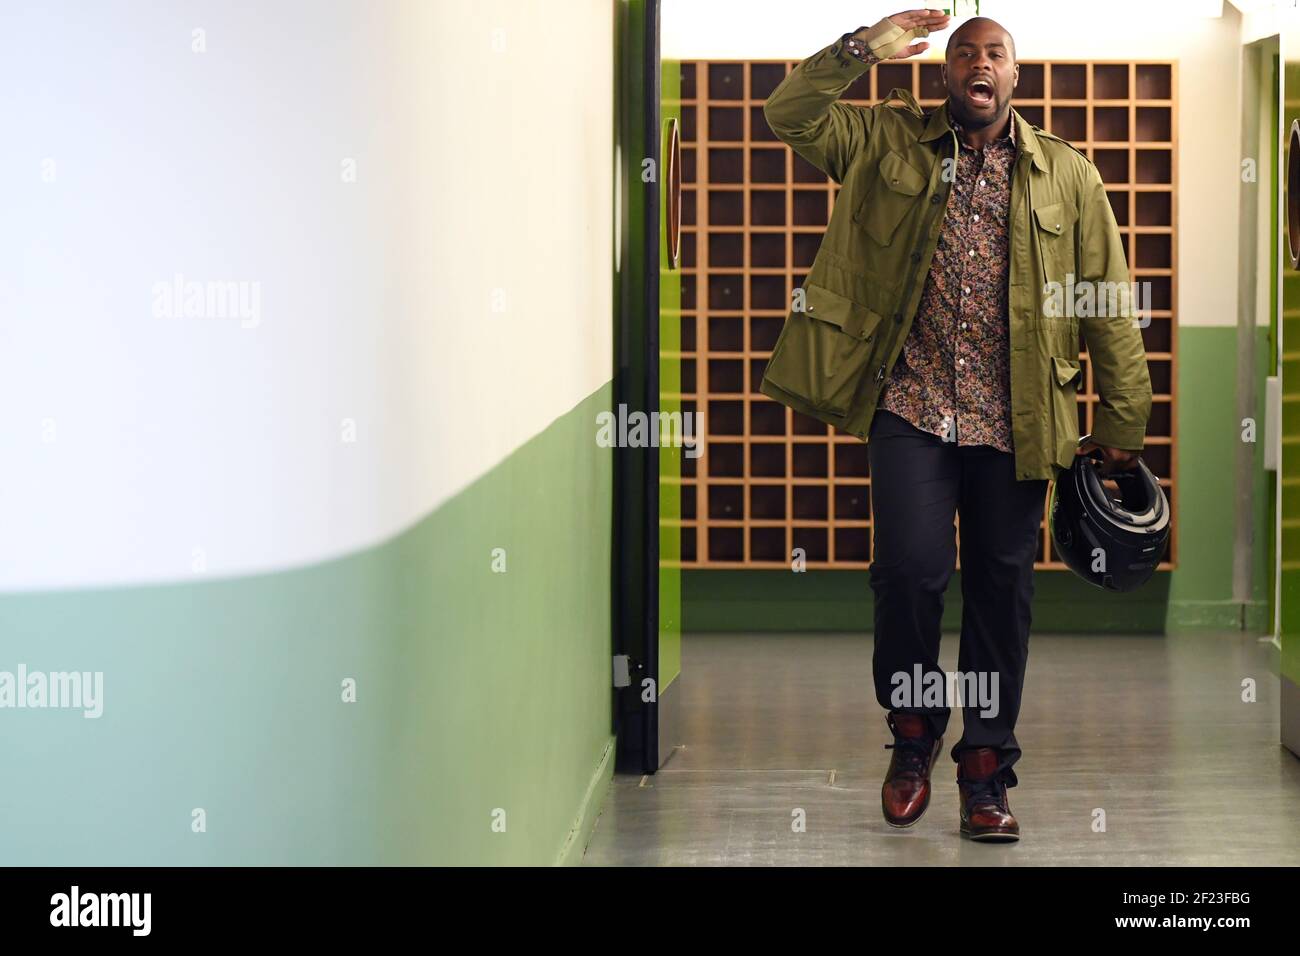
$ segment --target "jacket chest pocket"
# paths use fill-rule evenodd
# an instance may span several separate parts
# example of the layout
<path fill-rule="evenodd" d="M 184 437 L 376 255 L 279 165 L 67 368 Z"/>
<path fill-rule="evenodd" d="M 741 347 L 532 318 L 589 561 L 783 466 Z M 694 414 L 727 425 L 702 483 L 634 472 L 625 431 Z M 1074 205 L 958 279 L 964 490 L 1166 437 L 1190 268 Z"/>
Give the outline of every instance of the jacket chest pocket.
<path fill-rule="evenodd" d="M 841 418 L 849 414 L 858 388 L 864 378 L 875 343 L 875 332 L 882 318 L 879 314 L 852 300 L 819 285 L 804 284 L 806 311 L 791 313 L 763 376 L 786 391 L 804 400 L 819 410 Z"/>
<path fill-rule="evenodd" d="M 1033 207 L 1033 214 L 1038 245 L 1040 251 L 1041 277 L 1044 284 L 1051 282 L 1065 284 L 1067 274 L 1076 273 L 1074 226 L 1078 214 L 1073 204 L 1063 200 Z"/>
<path fill-rule="evenodd" d="M 919 204 L 918 198 L 926 188 L 927 178 L 905 160 L 899 153 L 890 150 L 880 161 L 877 174 L 868 187 L 854 214 L 854 220 L 880 246 L 889 246 L 903 217 Z"/>

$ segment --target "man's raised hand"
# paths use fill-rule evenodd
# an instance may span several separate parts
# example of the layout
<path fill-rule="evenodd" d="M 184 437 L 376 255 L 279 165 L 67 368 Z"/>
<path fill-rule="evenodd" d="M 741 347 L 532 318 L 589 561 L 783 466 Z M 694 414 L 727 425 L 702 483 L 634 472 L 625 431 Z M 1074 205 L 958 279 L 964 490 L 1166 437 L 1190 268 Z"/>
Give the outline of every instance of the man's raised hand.
<path fill-rule="evenodd" d="M 915 9 L 891 15 L 867 30 L 864 37 L 872 52 L 880 59 L 906 59 L 924 52 L 931 46 L 929 42 L 917 39 L 947 28 L 951 17 L 942 11 L 926 9 Z"/>

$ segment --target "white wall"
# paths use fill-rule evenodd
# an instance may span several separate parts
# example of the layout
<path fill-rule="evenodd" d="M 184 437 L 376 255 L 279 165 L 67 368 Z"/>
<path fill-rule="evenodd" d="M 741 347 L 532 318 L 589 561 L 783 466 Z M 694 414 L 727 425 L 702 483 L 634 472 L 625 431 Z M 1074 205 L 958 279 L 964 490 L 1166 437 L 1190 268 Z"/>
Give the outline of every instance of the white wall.
<path fill-rule="evenodd" d="M 0 180 L 0 590 L 188 579 L 199 562 L 212 577 L 286 567 L 348 552 L 398 532 L 480 475 L 611 378 L 613 3 L 583 0 L 551 5 L 515 0 L 289 0 L 261 3 L 6 0 L 0 36 L 0 108 L 5 130 Z M 155 286 L 179 276 L 198 282 L 235 281 L 260 294 L 260 312 L 225 317 L 156 317 Z M 356 442 L 343 441 L 344 419 L 355 420 Z M 347 158 L 355 159 L 356 182 L 342 181 Z M 193 50 L 195 29 L 205 30 L 206 53 Z M 495 289 L 504 297 L 505 311 L 492 311 Z"/>
<path fill-rule="evenodd" d="M 1221 18 L 1196 15 L 1207 4 L 1190 0 L 1089 0 L 1083 3 L 1046 3 L 1041 0 L 983 0 L 980 15 L 997 19 L 1012 33 L 1021 59 L 1178 59 L 1178 126 L 1179 322 L 1186 325 L 1235 325 L 1237 306 L 1235 257 L 1238 231 L 1240 112 L 1240 14 L 1226 3 Z M 796 9 L 786 0 L 747 0 L 742 17 L 728 0 L 663 0 L 663 57 L 681 59 L 718 59 L 805 58 L 835 40 L 841 34 L 906 8 L 909 4 L 848 3 L 837 0 L 801 0 Z M 942 61 L 945 42 L 958 21 L 936 37 L 925 57 Z"/>

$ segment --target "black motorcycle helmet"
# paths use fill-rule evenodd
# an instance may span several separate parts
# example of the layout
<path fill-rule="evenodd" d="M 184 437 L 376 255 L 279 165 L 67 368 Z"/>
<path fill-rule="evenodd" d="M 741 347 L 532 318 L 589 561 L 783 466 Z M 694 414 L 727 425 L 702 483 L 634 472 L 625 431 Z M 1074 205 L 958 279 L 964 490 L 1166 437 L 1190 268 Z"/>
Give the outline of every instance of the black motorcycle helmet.
<path fill-rule="evenodd" d="M 1086 454 L 1076 456 L 1072 466 L 1053 483 L 1049 514 L 1050 529 L 1055 548 L 1069 568 L 1089 583 L 1104 589 L 1120 592 L 1132 591 L 1149 580 L 1163 556 L 1170 532 L 1171 513 L 1168 501 L 1155 476 L 1139 457 L 1134 468 L 1114 471 L 1106 477 L 1115 481 L 1121 495 L 1117 501 L 1104 483 L 1099 468 L 1104 458 L 1097 448 Z M 1080 445 L 1092 439 L 1089 434 L 1080 439 Z"/>

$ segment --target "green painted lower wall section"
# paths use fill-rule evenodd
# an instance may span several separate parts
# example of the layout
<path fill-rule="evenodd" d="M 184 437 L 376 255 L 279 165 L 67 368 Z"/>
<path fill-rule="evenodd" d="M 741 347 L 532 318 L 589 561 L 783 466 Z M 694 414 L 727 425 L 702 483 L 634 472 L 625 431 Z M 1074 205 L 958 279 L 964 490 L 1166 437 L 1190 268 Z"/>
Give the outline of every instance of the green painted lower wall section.
<path fill-rule="evenodd" d="M 1300 273 L 1287 263 L 1282 272 L 1281 343 L 1283 347 L 1281 359 L 1282 423 L 1281 533 L 1280 552 L 1281 579 L 1279 583 L 1281 666 L 1282 675 L 1294 684 L 1300 684 L 1300 347 Z M 1285 66 L 1286 98 L 1285 130 L 1298 118 L 1296 92 L 1300 90 L 1300 65 L 1292 55 Z M 1283 726 L 1297 724 L 1297 717 L 1284 707 Z M 1287 242 L 1284 229 L 1278 243 Z"/>
<path fill-rule="evenodd" d="M 873 600 L 867 570 L 843 571 L 817 570 L 798 573 L 774 570 L 748 571 L 724 570 L 712 571 L 690 570 L 683 574 L 684 619 L 687 632 L 732 631 L 872 631 Z M 1141 593 L 1118 595 L 1101 592 L 1070 575 L 1044 571 L 1036 576 L 1033 616 L 1035 630 L 1087 630 L 1100 632 L 1155 633 L 1163 630 L 1166 604 L 1160 599 L 1167 591 L 1169 574 L 1158 575 Z M 960 572 L 954 574 L 946 593 L 943 620 L 944 629 L 956 630 L 961 623 Z"/>
<path fill-rule="evenodd" d="M 0 863 L 65 865 L 228 864 L 555 864 L 578 860 L 613 768 L 610 619 L 612 453 L 595 443 L 595 415 L 613 400 L 608 383 L 463 492 L 393 540 L 369 550 L 315 566 L 258 577 L 168 586 L 0 597 L 0 670 L 103 671 L 105 709 L 98 720 L 67 710 L 0 710 L 4 784 L 0 789 Z M 341 702 L 341 681 L 356 679 L 357 702 Z M 505 549 L 506 573 L 493 573 L 493 549 Z M 206 812 L 206 832 L 192 832 L 193 809 Z M 493 832 L 495 811 L 504 811 L 504 832 Z"/>
<path fill-rule="evenodd" d="M 1244 600 L 1233 597 L 1233 554 L 1236 513 L 1235 458 L 1241 439 L 1235 396 L 1236 327 L 1181 327 L 1179 333 L 1178 476 L 1173 502 L 1179 537 L 1178 568 L 1157 574 L 1141 591 L 1117 596 L 1090 587 L 1065 570 L 1037 572 L 1033 615 L 1035 629 L 1152 633 L 1199 628 L 1242 628 L 1260 633 L 1270 630 L 1266 546 L 1274 531 L 1269 473 L 1263 472 L 1262 425 L 1253 451 L 1257 459 L 1256 506 L 1253 516 L 1258 557 L 1252 595 Z M 683 627 L 688 631 L 728 631 L 871 630 L 872 598 L 866 571 L 746 571 L 690 569 L 683 572 Z M 944 628 L 960 626 L 960 573 L 955 573 L 946 593 Z M 1256 355 L 1269 355 L 1268 330 L 1260 329 Z M 1262 400 L 1262 376 L 1257 386 Z"/>
<path fill-rule="evenodd" d="M 1179 402 L 1177 413 L 1179 440 L 1176 515 L 1179 537 L 1179 567 L 1171 573 L 1169 625 L 1172 630 L 1182 627 L 1241 627 L 1247 618 L 1259 629 L 1267 626 L 1258 617 L 1267 603 L 1267 574 L 1255 574 L 1255 588 L 1249 601 L 1235 601 L 1233 593 L 1234 542 L 1237 517 L 1236 462 L 1242 430 L 1237 411 L 1235 366 L 1239 336 L 1236 326 L 1211 327 L 1181 326 L 1178 330 Z M 1265 328 L 1255 342 L 1260 378 L 1254 385 L 1260 397 L 1268 342 Z M 1263 415 L 1253 449 L 1256 460 L 1255 474 L 1263 479 Z M 1256 509 L 1256 539 L 1262 549 L 1273 524 L 1263 525 L 1263 511 Z M 1256 495 L 1262 493 L 1257 480 Z"/>
<path fill-rule="evenodd" d="M 680 559 L 680 534 L 677 523 L 681 516 L 681 447 L 671 446 L 659 449 L 660 494 L 659 499 L 659 547 L 661 567 L 659 573 L 659 688 L 665 691 L 681 673 L 681 572 L 675 565 Z M 666 415 L 680 414 L 682 409 L 681 394 L 681 273 L 679 263 L 669 263 L 665 246 L 659 274 L 660 412 Z M 682 111 L 680 96 L 681 61 L 663 60 L 660 67 L 661 89 L 662 156 L 668 157 L 670 148 L 670 122 L 681 123 Z M 667 237 L 669 202 L 659 203 L 660 235 Z"/>

